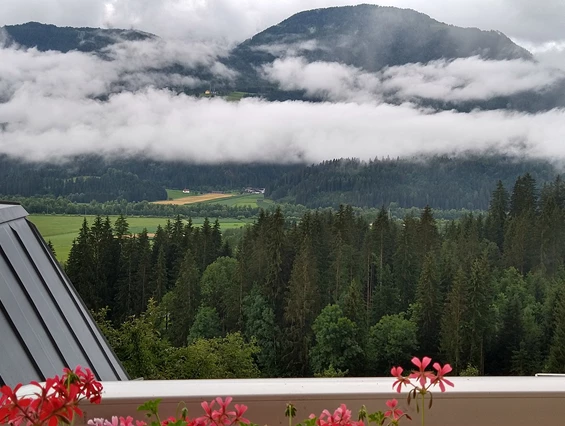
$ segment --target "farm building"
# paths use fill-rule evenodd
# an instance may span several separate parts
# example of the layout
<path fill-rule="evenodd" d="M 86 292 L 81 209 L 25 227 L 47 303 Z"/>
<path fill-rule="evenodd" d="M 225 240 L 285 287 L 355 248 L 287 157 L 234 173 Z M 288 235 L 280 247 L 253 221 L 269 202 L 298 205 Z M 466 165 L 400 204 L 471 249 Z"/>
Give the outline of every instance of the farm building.
<path fill-rule="evenodd" d="M 253 194 L 264 194 L 265 192 L 265 188 L 258 188 L 248 187 L 244 189 L 245 194 L 246 193 Z"/>

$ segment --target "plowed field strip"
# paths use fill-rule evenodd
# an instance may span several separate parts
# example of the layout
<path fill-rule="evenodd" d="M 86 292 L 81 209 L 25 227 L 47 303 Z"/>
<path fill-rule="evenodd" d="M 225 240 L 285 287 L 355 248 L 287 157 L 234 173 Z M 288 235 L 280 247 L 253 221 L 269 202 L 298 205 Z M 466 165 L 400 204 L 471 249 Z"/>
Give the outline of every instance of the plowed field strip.
<path fill-rule="evenodd" d="M 156 204 L 162 204 L 179 205 L 192 204 L 207 201 L 225 198 L 229 198 L 233 196 L 232 194 L 219 194 L 212 193 L 208 194 L 194 196 L 191 196 L 180 198 L 173 200 L 166 200 L 154 202 Z"/>

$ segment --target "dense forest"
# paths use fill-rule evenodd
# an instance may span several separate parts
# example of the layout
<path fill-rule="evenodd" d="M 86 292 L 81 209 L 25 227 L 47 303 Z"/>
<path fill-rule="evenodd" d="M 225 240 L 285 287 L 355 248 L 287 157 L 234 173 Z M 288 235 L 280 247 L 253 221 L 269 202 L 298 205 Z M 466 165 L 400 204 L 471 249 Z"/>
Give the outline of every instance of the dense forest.
<path fill-rule="evenodd" d="M 98 156 L 87 156 L 72 158 L 69 162 L 61 164 L 35 163 L 27 162 L 0 155 L 0 194 L 7 196 L 18 196 L 27 197 L 47 195 L 63 196 L 71 201 L 88 203 L 94 200 L 100 202 L 122 199 L 135 202 L 162 200 L 167 198 L 165 188 L 188 189 L 205 192 L 229 190 L 239 190 L 247 186 L 265 187 L 267 183 L 282 177 L 285 173 L 303 167 L 298 165 L 240 164 L 202 165 L 179 162 L 157 161 L 149 159 L 108 159 Z"/>
<path fill-rule="evenodd" d="M 340 204 L 349 204 L 361 207 L 378 207 L 392 203 L 396 203 L 403 208 L 428 206 L 444 210 L 457 209 L 484 210 L 488 208 L 490 195 L 498 180 L 502 180 L 505 186 L 510 187 L 518 176 L 528 172 L 540 183 L 549 181 L 557 174 L 555 168 L 548 163 L 502 156 L 467 156 L 451 158 L 446 156 L 385 159 L 362 162 L 356 159 L 344 159 L 327 161 L 304 169 L 289 173 L 267 187 L 267 195 L 278 201 L 302 204 L 311 208 L 332 206 L 336 207 Z"/>
<path fill-rule="evenodd" d="M 94 156 L 75 158 L 72 162 L 59 165 L 26 163 L 0 156 L 0 193 L 4 198 L 15 197 L 61 196 L 72 202 L 85 203 L 121 200 L 140 203 L 125 211 L 123 202 L 118 213 L 151 215 L 170 214 L 157 211 L 168 208 L 154 206 L 140 202 L 166 199 L 165 188 L 189 189 L 203 192 L 240 190 L 248 186 L 266 188 L 266 195 L 280 203 L 304 205 L 309 208 L 328 207 L 338 208 L 341 203 L 364 208 L 378 208 L 392 205 L 401 208 L 422 208 L 428 205 L 437 210 L 484 210 L 488 207 L 490 195 L 499 179 L 509 188 L 518 176 L 528 172 L 541 184 L 549 181 L 559 172 L 548 162 L 493 155 L 450 157 L 445 156 L 386 159 L 376 159 L 366 162 L 355 159 L 343 159 L 328 161 L 316 165 L 236 164 L 199 165 L 180 162 L 161 162 L 147 159 L 109 160 Z M 67 202 L 67 214 L 80 213 L 80 206 L 73 207 Z M 98 212 L 102 214 L 116 214 L 116 210 Z M 207 213 L 214 218 L 216 213 Z"/>
<path fill-rule="evenodd" d="M 85 174 L 70 165 L 65 166 L 25 163 L 0 157 L 0 194 L 27 196 L 49 195 L 57 197 L 64 196 L 70 201 L 85 203 L 93 201 L 103 202 L 111 200 L 122 199 L 130 201 L 139 201 L 146 200 L 150 201 L 167 199 L 167 195 L 164 187 L 153 181 L 142 179 L 133 173 L 113 168 L 104 167 L 91 174 Z"/>
<path fill-rule="evenodd" d="M 439 228 L 432 210 L 427 206 L 418 217 L 410 215 L 401 220 L 392 219 L 384 208 L 369 222 L 344 205 L 336 211 L 307 211 L 298 222 L 288 221 L 280 210 L 262 212 L 234 247 L 223 237 L 219 224 L 208 221 L 199 229 L 179 217 L 158 230 L 152 239 L 147 234 L 129 235 L 127 220 L 122 216 L 113 224 L 100 216 L 90 225 L 85 221 L 73 245 L 65 270 L 133 377 L 160 378 L 336 376 L 385 375 L 392 365 L 408 360 L 413 355 L 428 355 L 452 364 L 456 374 L 527 375 L 542 371 L 565 372 L 565 184 L 559 178 L 540 186 L 530 174 L 520 176 L 509 191 L 500 180 L 491 195 L 486 215 L 468 215 Z"/>

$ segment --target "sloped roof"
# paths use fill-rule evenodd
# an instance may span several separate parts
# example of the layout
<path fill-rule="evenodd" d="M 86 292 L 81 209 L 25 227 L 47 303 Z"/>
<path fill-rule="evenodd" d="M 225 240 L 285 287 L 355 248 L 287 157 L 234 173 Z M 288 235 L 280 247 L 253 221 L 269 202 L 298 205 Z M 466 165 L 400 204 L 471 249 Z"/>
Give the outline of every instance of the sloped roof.
<path fill-rule="evenodd" d="M 128 380 L 127 374 L 102 334 L 68 278 L 54 257 L 35 226 L 25 218 L 28 214 L 21 205 L 0 203 L 0 382 L 12 386 L 18 383 L 28 383 L 33 380 L 42 381 L 46 378 L 62 373 L 63 367 L 74 368 L 78 365 L 90 368 L 100 381 Z"/>

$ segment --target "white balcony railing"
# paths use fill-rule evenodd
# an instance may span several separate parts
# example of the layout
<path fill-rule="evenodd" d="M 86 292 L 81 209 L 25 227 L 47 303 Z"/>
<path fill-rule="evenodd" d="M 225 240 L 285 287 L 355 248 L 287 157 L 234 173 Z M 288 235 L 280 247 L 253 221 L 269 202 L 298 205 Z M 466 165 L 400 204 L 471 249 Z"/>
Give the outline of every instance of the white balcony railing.
<path fill-rule="evenodd" d="M 409 408 L 406 401 L 406 392 L 399 394 L 392 390 L 393 378 L 341 378 L 337 379 L 271 379 L 237 380 L 159 381 L 104 382 L 103 402 L 99 405 L 85 405 L 86 418 L 101 417 L 109 418 L 113 415 L 129 416 L 142 420 L 144 415 L 136 410 L 146 400 L 162 398 L 161 411 L 163 418 L 175 414 L 180 400 L 185 402 L 191 415 L 200 416 L 203 412 L 199 404 L 204 400 L 210 400 L 218 396 L 232 396 L 235 402 L 250 406 L 246 416 L 252 421 L 261 425 L 277 426 L 289 424 L 283 413 L 287 402 L 292 402 L 298 408 L 295 423 L 306 418 L 312 413 L 318 414 L 326 408 L 332 411 L 341 403 L 345 403 L 356 414 L 361 405 L 366 405 L 370 412 L 386 408 L 385 401 L 397 397 L 401 407 L 413 417 L 413 422 L 405 420 L 404 424 L 419 424 L 419 416 L 416 412 L 414 402 Z M 560 425 L 565 423 L 565 377 L 555 376 L 529 377 L 452 377 L 455 387 L 442 394 L 436 388 L 432 410 L 426 410 L 426 426 L 493 426 Z"/>

